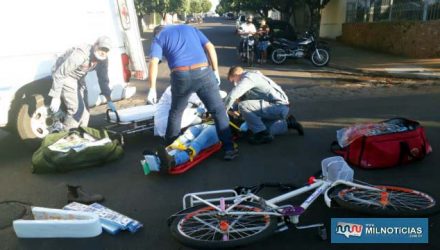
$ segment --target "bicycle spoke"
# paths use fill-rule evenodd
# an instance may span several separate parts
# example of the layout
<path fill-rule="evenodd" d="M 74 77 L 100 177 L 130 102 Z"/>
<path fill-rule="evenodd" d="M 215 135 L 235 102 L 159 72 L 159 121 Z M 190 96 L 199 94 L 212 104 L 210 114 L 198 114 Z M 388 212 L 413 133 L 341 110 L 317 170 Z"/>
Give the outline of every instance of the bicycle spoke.
<path fill-rule="evenodd" d="M 377 187 L 383 189 L 383 191 L 377 191 L 354 188 L 349 188 L 351 189 L 341 191 L 342 196 L 340 198 L 363 207 L 376 209 L 391 209 L 397 211 L 416 211 L 426 209 L 432 207 L 435 203 L 433 199 L 426 194 L 408 189 L 388 187 Z"/>
<path fill-rule="evenodd" d="M 261 232 L 267 228 L 270 222 L 267 215 L 263 213 L 261 209 L 256 210 L 256 208 L 242 205 L 238 205 L 231 209 L 231 214 L 221 215 L 216 211 L 212 211 L 211 209 L 201 209 L 192 213 L 187 214 L 179 223 L 178 230 L 184 235 L 190 238 L 205 241 L 222 241 L 227 240 L 227 241 L 243 239 L 244 238 L 251 237 Z M 220 222 L 223 221 L 227 223 L 227 230 L 220 229 Z M 262 213 L 260 214 L 251 214 L 257 211 Z M 240 214 L 234 214 L 234 212 L 240 212 Z M 249 212 L 250 214 L 245 214 Z"/>

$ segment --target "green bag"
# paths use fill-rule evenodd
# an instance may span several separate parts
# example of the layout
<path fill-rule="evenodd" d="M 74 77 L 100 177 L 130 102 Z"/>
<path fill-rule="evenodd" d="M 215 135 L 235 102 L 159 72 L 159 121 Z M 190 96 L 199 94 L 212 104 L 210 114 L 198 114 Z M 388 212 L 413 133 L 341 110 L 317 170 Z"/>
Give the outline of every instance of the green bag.
<path fill-rule="evenodd" d="M 116 160 L 123 156 L 123 149 L 118 140 L 111 140 L 106 130 L 102 129 L 97 129 L 85 127 L 82 127 L 75 130 L 50 134 L 44 138 L 40 147 L 33 155 L 32 160 L 32 169 L 33 173 L 42 173 L 65 172 L 72 170 L 90 167 L 100 165 L 104 163 Z M 108 142 L 99 145 L 86 147 L 79 151 L 70 148 L 66 149 L 62 152 L 48 148 L 52 146 L 59 146 L 62 139 L 76 138 L 77 140 L 81 140 L 83 138 L 90 138 L 90 136 L 97 141 L 108 138 Z"/>

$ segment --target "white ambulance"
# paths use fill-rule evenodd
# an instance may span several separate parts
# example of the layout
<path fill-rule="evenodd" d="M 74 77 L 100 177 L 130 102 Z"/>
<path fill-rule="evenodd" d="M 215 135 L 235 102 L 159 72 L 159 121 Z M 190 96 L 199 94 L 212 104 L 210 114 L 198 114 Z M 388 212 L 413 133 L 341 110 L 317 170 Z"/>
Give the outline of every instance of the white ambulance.
<path fill-rule="evenodd" d="M 112 100 L 117 101 L 122 99 L 129 98 L 135 94 L 136 88 L 130 85 L 130 80 L 132 76 L 138 79 L 145 79 L 147 75 L 147 66 L 141 40 L 136 13 L 133 0 L 77 0 L 73 1 L 61 0 L 26 0 L 22 1 L 5 1 L 0 12 L 0 25 L 2 33 L 0 45 L 0 126 L 15 129 L 23 140 L 45 137 L 50 131 L 55 121 L 62 118 L 61 114 L 52 115 L 48 108 L 50 101 L 48 93 L 52 83 L 51 76 L 51 69 L 57 57 L 69 48 L 86 43 L 93 44 L 99 36 L 106 35 L 111 38 L 113 46 L 109 54 L 109 75 Z M 96 74 L 93 70 L 86 77 L 86 82 L 88 89 L 88 102 L 91 107 L 106 103 L 105 97 L 101 96 Z"/>

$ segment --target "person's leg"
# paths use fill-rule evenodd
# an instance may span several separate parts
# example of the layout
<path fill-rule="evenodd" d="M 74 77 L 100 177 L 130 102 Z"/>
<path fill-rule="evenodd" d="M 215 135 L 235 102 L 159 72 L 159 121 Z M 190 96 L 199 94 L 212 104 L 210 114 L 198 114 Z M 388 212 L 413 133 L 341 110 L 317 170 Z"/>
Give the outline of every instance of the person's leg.
<path fill-rule="evenodd" d="M 80 86 L 79 93 L 80 91 L 81 96 L 80 101 L 81 99 L 80 106 L 84 107 L 83 108 L 83 114 L 81 118 L 80 125 L 80 126 L 87 127 L 90 119 L 90 115 L 88 105 L 88 95 L 87 88 L 84 86 Z"/>
<path fill-rule="evenodd" d="M 263 59 L 263 63 L 266 63 L 267 61 L 267 47 L 264 51 L 263 49 L 262 55 Z"/>
<path fill-rule="evenodd" d="M 267 129 L 262 119 L 262 101 L 260 100 L 248 100 L 244 101 L 241 101 L 238 106 L 240 114 L 242 115 L 244 119 L 247 123 L 250 130 L 255 134 L 266 130 Z"/>
<path fill-rule="evenodd" d="M 189 127 L 185 132 L 176 139 L 168 147 L 181 150 L 185 150 L 190 143 L 200 134 L 203 129 L 203 124 L 199 124 L 201 125 L 197 125 Z"/>
<path fill-rule="evenodd" d="M 202 123 L 201 125 L 192 126 L 187 129 L 183 134 L 176 139 L 170 145 L 166 147 L 162 146 L 158 147 L 157 151 L 161 164 L 161 166 L 170 169 L 176 166 L 184 163 L 190 160 L 190 154 L 186 151 L 190 142 L 196 138 L 200 134 L 203 129 Z"/>
<path fill-rule="evenodd" d="M 197 78 L 200 84 L 198 89 L 197 94 L 207 109 L 209 113 L 213 116 L 218 137 L 222 142 L 224 151 L 230 151 L 234 150 L 232 139 L 232 135 L 231 131 L 229 127 L 229 120 L 227 116 L 224 104 L 220 96 L 219 91 L 219 86 L 217 85 L 215 76 L 211 69 L 206 69 L 200 71 Z"/>
<path fill-rule="evenodd" d="M 77 80 L 72 78 L 72 79 L 67 80 L 63 86 L 61 97 L 63 102 L 66 107 L 66 116 L 63 123 L 65 131 L 71 130 L 69 129 L 73 128 L 78 128 L 84 111 L 84 105 L 82 105 L 83 101 L 82 96 L 80 92 Z"/>
<path fill-rule="evenodd" d="M 269 105 L 264 108 L 263 109 L 263 118 L 264 116 L 267 122 L 265 123 L 271 134 L 272 135 L 279 135 L 287 133 L 288 129 L 288 125 L 286 119 L 289 111 L 289 107 L 285 105 Z"/>
<path fill-rule="evenodd" d="M 171 90 L 172 96 L 171 107 L 169 113 L 166 133 L 165 137 L 165 141 L 167 145 L 172 143 L 176 139 L 180 132 L 181 126 L 182 115 L 184 110 L 187 106 L 188 100 L 191 94 L 191 76 L 188 71 L 182 72 L 175 71 L 171 73 Z"/>
<path fill-rule="evenodd" d="M 255 50 L 257 57 L 257 62 L 260 63 L 261 63 L 262 57 L 261 42 L 259 42 L 256 47 L 256 52 Z"/>
<path fill-rule="evenodd" d="M 174 158 L 176 166 L 183 164 L 189 161 L 190 159 L 190 157 L 189 152 L 185 151 L 177 151 L 175 155 L 174 154 Z"/>
<path fill-rule="evenodd" d="M 175 164 L 178 165 L 182 164 L 190 160 L 197 155 L 203 150 L 219 142 L 216 130 L 214 125 L 202 124 L 199 127 L 199 133 L 190 143 L 187 150 L 178 150 L 174 155 Z"/>
<path fill-rule="evenodd" d="M 266 63 L 267 61 L 267 56 L 268 42 L 266 41 L 264 41 L 263 48 L 262 47 L 262 52 L 263 62 Z"/>
<path fill-rule="evenodd" d="M 244 39 L 242 38 L 241 37 L 239 43 L 238 47 L 238 51 L 241 58 L 243 55 L 243 49 Z"/>
<path fill-rule="evenodd" d="M 193 156 L 194 156 L 198 155 L 201 151 L 219 142 L 219 139 L 217 135 L 216 129 L 214 125 L 203 124 L 203 129 L 202 129 L 200 134 L 190 143 L 189 148 L 194 151 Z"/>

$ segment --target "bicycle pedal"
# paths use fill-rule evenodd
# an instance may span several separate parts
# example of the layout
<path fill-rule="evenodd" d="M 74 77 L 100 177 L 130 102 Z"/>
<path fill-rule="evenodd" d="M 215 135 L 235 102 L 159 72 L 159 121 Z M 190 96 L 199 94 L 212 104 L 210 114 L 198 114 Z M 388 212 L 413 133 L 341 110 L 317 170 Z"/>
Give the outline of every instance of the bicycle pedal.
<path fill-rule="evenodd" d="M 287 216 L 298 216 L 302 214 L 305 210 L 305 209 L 299 206 L 289 206 L 282 208 L 281 213 L 282 215 Z"/>

